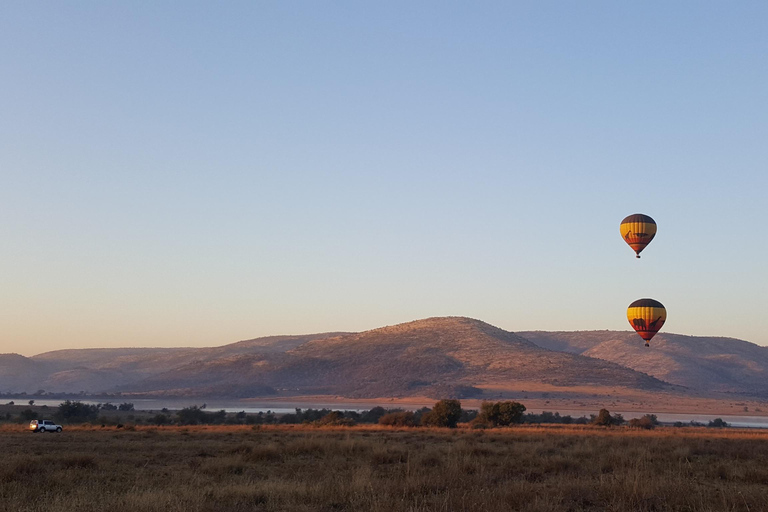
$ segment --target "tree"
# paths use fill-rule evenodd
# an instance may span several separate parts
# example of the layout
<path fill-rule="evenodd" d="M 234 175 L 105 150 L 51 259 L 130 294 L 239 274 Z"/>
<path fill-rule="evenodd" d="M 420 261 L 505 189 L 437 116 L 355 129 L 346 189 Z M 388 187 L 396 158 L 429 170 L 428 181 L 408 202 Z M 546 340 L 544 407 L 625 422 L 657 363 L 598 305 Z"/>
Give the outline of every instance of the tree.
<path fill-rule="evenodd" d="M 94 405 L 88 405 L 78 401 L 67 400 L 60 404 L 57 411 L 56 416 L 59 420 L 70 423 L 75 422 L 84 422 L 94 420 L 97 418 L 99 408 Z"/>
<path fill-rule="evenodd" d="M 518 423 L 522 423 L 523 419 L 523 414 L 527 408 L 523 404 L 512 401 L 504 401 L 500 402 L 483 402 L 479 413 L 474 422 L 476 424 L 481 424 L 494 427 L 499 426 L 507 426 Z"/>
<path fill-rule="evenodd" d="M 630 428 L 654 429 L 658 422 L 656 415 L 651 414 L 647 414 L 640 418 L 634 418 L 629 420 L 628 424 Z"/>
<path fill-rule="evenodd" d="M 319 426 L 353 426 L 355 421 L 349 418 L 345 418 L 343 413 L 340 411 L 332 411 L 314 423 Z"/>
<path fill-rule="evenodd" d="M 29 405 L 32 406 L 34 405 L 35 401 L 34 399 L 30 399 L 28 402 Z"/>
<path fill-rule="evenodd" d="M 613 423 L 613 419 L 610 414 L 608 410 L 603 408 L 599 411 L 597 416 L 595 418 L 592 423 L 599 426 L 611 426 Z"/>
<path fill-rule="evenodd" d="M 132 403 L 125 402 L 118 406 L 119 411 L 133 411 L 134 409 L 134 404 Z"/>
<path fill-rule="evenodd" d="M 706 426 L 710 427 L 719 428 L 723 428 L 728 427 L 728 423 L 723 420 L 721 419 L 723 418 L 716 418 L 713 420 L 709 421 L 708 425 Z"/>
<path fill-rule="evenodd" d="M 207 414 L 198 406 L 194 405 L 194 406 L 184 408 L 176 412 L 178 419 L 180 425 L 193 425 L 206 423 L 206 418 Z"/>
<path fill-rule="evenodd" d="M 599 426 L 606 426 L 621 425 L 627 423 L 622 414 L 611 415 L 607 409 L 601 409 L 596 417 L 593 414 L 590 423 Z"/>
<path fill-rule="evenodd" d="M 380 406 L 377 406 L 363 413 L 360 419 L 360 422 L 365 423 L 378 423 L 381 417 L 382 417 L 389 412 Z M 395 412 L 394 410 L 390 412 Z"/>
<path fill-rule="evenodd" d="M 462 414 L 461 404 L 459 400 L 452 399 L 438 401 L 430 412 L 423 415 L 421 419 L 421 424 L 428 426 L 455 428 Z"/>
<path fill-rule="evenodd" d="M 160 426 L 170 424 L 170 418 L 166 415 L 161 413 L 156 415 L 149 421 L 153 424 L 158 425 Z"/>
<path fill-rule="evenodd" d="M 401 411 L 399 412 L 394 412 L 385 414 L 378 419 L 378 424 L 390 426 L 409 427 L 417 426 L 414 413 L 410 411 Z"/>

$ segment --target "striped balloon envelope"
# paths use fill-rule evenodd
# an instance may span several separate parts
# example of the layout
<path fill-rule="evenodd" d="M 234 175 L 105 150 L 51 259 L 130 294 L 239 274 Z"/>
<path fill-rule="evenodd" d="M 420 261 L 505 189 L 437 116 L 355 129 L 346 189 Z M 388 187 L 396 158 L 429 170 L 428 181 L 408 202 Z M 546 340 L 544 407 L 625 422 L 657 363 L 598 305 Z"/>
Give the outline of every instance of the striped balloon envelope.
<path fill-rule="evenodd" d="M 653 299 L 648 298 L 644 298 L 635 301 L 630 304 L 627 310 L 627 317 L 629 322 L 637 333 L 645 342 L 645 347 L 649 346 L 649 342 L 661 328 L 664 324 L 667 317 L 666 309 L 661 303 Z"/>
<path fill-rule="evenodd" d="M 621 223 L 620 229 L 621 234 L 625 241 L 636 253 L 636 257 L 640 259 L 640 253 L 651 241 L 655 237 L 657 230 L 656 222 L 649 216 L 642 214 L 634 214 L 625 218 Z"/>

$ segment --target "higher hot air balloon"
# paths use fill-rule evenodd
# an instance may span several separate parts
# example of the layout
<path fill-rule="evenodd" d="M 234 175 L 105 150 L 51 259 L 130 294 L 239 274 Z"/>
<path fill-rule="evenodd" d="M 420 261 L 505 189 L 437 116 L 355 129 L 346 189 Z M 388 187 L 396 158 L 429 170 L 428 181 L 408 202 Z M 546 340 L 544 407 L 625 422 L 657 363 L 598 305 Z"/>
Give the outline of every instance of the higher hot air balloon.
<path fill-rule="evenodd" d="M 649 342 L 661 328 L 665 322 L 667 316 L 666 310 L 662 304 L 654 299 L 644 298 L 635 301 L 629 305 L 627 312 L 627 317 L 629 322 L 637 333 L 645 340 L 645 346 L 649 347 Z"/>
<path fill-rule="evenodd" d="M 636 257 L 640 259 L 640 253 L 651 241 L 654 237 L 657 231 L 657 226 L 655 221 L 649 216 L 642 214 L 634 214 L 625 218 L 621 223 L 620 229 L 621 234 L 625 241 L 636 253 Z"/>

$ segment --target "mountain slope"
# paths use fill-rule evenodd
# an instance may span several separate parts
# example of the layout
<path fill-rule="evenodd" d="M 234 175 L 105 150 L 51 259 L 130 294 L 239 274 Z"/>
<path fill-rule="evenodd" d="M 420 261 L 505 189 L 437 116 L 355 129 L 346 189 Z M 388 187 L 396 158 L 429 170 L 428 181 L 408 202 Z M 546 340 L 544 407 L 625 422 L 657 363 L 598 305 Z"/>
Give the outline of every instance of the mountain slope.
<path fill-rule="evenodd" d="M 287 336 L 273 336 L 242 341 L 218 347 L 192 348 L 145 348 L 71 349 L 52 351 L 33 356 L 30 361 L 44 364 L 38 368 L 44 368 L 48 371 L 35 370 L 35 389 L 76 392 L 82 390 L 91 392 L 112 390 L 119 386 L 125 387 L 170 370 L 194 363 L 234 357 L 245 354 L 263 354 L 284 352 L 313 339 L 321 339 L 337 335 L 340 333 L 322 333 L 322 334 Z M 20 389 L 30 390 L 26 385 Z"/>
<path fill-rule="evenodd" d="M 648 374 L 665 381 L 698 390 L 720 392 L 733 392 L 760 395 L 768 395 L 768 349 L 739 339 L 716 337 L 699 337 L 660 333 L 651 342 L 651 348 L 644 347 L 642 341 L 634 332 L 596 331 L 556 332 L 533 331 L 518 333 L 541 347 L 610 361 Z"/>
<path fill-rule="evenodd" d="M 24 390 L 32 392 L 42 389 L 47 389 L 41 384 L 40 375 L 48 375 L 53 369 L 51 366 L 17 354 L 0 354 L 0 392 Z"/>
<path fill-rule="evenodd" d="M 427 319 L 359 333 L 311 340 L 283 354 L 252 354 L 191 363 L 153 377 L 126 389 L 146 392 L 172 389 L 189 394 L 197 386 L 235 389 L 246 384 L 296 394 L 327 394 L 355 397 L 470 395 L 479 391 L 471 388 L 494 386 L 535 381 L 560 386 L 590 385 L 603 386 L 622 386 L 647 390 L 665 388 L 666 384 L 656 379 L 609 362 L 544 349 L 516 335 L 477 320 L 457 317 Z"/>

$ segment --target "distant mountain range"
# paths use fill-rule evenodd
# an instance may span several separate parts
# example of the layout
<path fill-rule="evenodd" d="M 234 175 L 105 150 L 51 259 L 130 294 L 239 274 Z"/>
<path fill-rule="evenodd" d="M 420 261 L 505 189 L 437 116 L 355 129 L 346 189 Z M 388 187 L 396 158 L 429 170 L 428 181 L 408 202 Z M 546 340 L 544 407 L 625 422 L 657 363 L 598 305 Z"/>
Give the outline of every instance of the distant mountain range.
<path fill-rule="evenodd" d="M 741 340 L 658 334 L 648 349 L 633 332 L 594 331 L 578 332 L 508 332 L 477 320 L 460 317 L 446 317 L 421 320 L 359 333 L 329 333 L 308 335 L 267 337 L 210 348 L 171 348 L 82 349 L 53 351 L 28 358 L 15 354 L 0 354 L 0 392 L 83 392 L 94 394 L 105 392 L 159 396 L 249 397 L 317 395 L 354 398 L 414 397 L 457 398 L 501 396 L 507 391 L 538 387 L 566 392 L 572 389 L 603 390 L 607 395 L 617 388 L 647 392 L 715 394 L 736 393 L 758 397 L 768 396 L 768 349 Z"/>

